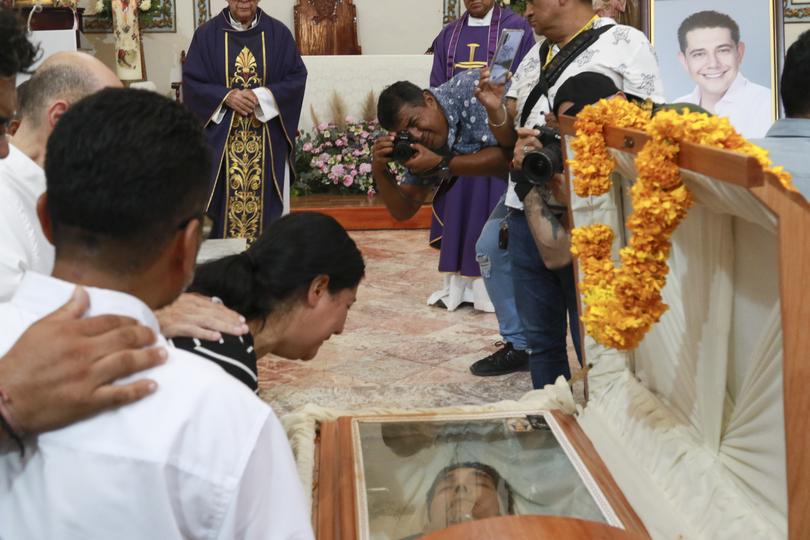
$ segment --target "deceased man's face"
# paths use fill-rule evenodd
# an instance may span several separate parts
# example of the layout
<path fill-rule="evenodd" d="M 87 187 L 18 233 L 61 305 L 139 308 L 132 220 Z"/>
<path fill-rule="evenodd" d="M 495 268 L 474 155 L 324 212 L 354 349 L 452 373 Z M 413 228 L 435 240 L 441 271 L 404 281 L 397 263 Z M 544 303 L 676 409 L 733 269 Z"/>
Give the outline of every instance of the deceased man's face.
<path fill-rule="evenodd" d="M 506 510 L 502 509 L 496 483 L 492 476 L 479 469 L 467 467 L 450 470 L 436 483 L 432 501 L 428 510 L 429 523 L 428 531 L 443 529 L 454 524 L 472 520 L 498 516 L 505 514 Z"/>

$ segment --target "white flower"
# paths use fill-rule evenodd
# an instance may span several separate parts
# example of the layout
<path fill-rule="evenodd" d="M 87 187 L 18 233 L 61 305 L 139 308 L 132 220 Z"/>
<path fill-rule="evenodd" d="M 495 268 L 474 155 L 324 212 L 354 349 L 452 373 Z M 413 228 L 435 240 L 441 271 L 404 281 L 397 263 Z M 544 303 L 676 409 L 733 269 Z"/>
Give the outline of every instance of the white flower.
<path fill-rule="evenodd" d="M 97 0 L 96 3 L 96 10 L 95 8 L 96 13 L 99 13 L 103 11 L 104 7 L 104 0 Z"/>
<path fill-rule="evenodd" d="M 145 12 L 151 9 L 151 0 L 143 0 L 140 2 L 139 9 L 144 12 Z"/>

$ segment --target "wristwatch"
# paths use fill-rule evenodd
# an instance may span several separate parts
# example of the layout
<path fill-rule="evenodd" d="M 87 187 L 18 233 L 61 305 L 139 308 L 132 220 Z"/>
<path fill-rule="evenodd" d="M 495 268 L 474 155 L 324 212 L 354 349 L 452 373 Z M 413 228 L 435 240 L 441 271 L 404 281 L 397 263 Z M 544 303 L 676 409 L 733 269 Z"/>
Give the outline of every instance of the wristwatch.
<path fill-rule="evenodd" d="M 449 155 L 451 156 L 442 156 L 441 161 L 434 167 L 420 174 L 419 176 L 425 178 L 430 178 L 436 180 L 442 180 L 449 179 L 452 175 L 450 171 L 450 160 L 456 156 Z"/>

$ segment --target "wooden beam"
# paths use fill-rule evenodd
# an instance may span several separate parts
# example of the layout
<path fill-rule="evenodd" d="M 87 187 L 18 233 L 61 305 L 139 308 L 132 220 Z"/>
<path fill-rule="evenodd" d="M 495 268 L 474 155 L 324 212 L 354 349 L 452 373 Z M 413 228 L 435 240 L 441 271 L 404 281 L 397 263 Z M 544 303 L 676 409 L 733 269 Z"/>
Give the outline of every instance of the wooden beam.
<path fill-rule="evenodd" d="M 793 540 L 810 538 L 810 451 L 810 392 L 807 387 L 810 380 L 810 288 L 807 283 L 810 272 L 810 204 L 799 194 L 787 192 L 773 175 L 767 174 L 763 185 L 751 191 L 776 214 L 778 220 L 780 265 L 779 270 L 783 343 L 783 374 L 787 485 L 788 491 L 788 537 Z"/>
<path fill-rule="evenodd" d="M 684 142 L 681 146 L 678 162 L 681 168 L 694 171 L 700 166 L 699 173 L 733 184 L 748 188 L 763 185 L 763 172 L 758 162 L 755 158 L 738 153 Z M 608 147 L 624 151 L 635 155 L 641 150 L 650 138 L 646 133 L 638 130 L 606 126 L 605 131 L 605 139 Z M 560 121 L 562 134 L 574 136 L 575 132 L 573 117 L 563 116 Z"/>
<path fill-rule="evenodd" d="M 339 470 L 338 462 L 339 450 L 337 423 L 333 422 L 322 422 L 320 426 L 320 460 L 317 481 L 318 498 L 315 533 L 318 540 L 339 540 L 339 522 L 340 518 L 338 478 Z"/>
<path fill-rule="evenodd" d="M 649 538 L 649 534 L 643 523 L 626 498 L 607 467 L 601 458 L 590 440 L 573 417 L 558 410 L 552 410 L 551 413 L 564 432 L 566 437 L 576 451 L 585 466 L 595 481 L 626 530 L 638 535 L 643 538 Z"/>
<path fill-rule="evenodd" d="M 291 212 L 318 212 L 333 216 L 346 230 L 379 230 L 402 229 L 426 229 L 430 228 L 432 213 L 431 205 L 423 205 L 414 217 L 404 221 L 395 220 L 381 201 L 363 196 L 348 196 L 312 195 L 303 197 L 294 197 L 291 202 Z"/>
<path fill-rule="evenodd" d="M 543 539 L 566 540 L 640 540 L 646 537 L 601 523 L 565 517 L 547 516 L 506 516 L 466 522 L 423 536 L 421 540 L 538 540 Z"/>

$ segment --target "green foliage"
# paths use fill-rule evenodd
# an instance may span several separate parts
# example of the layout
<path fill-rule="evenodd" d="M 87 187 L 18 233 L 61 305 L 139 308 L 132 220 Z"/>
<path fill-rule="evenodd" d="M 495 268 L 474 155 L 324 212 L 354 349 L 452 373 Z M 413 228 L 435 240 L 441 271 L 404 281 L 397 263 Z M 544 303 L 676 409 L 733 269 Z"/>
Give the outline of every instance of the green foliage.
<path fill-rule="evenodd" d="M 525 11 L 527 0 L 498 0 L 498 4 L 503 7 L 506 7 L 517 13 L 522 15 Z"/>

